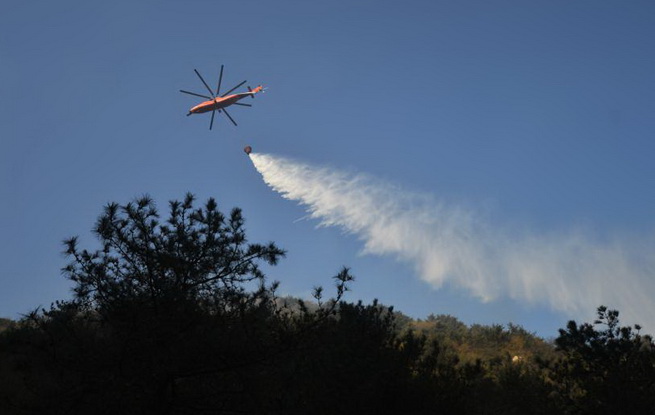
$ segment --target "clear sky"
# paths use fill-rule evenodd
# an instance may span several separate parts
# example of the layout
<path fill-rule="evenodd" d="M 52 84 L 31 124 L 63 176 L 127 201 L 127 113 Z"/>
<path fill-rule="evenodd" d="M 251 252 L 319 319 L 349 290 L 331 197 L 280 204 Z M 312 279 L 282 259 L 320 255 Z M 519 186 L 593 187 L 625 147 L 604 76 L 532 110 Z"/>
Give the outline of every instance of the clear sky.
<path fill-rule="evenodd" d="M 516 323 L 550 337 L 571 318 L 593 318 L 593 308 L 584 316 L 568 314 L 548 304 L 500 295 L 488 303 L 454 283 L 437 288 L 420 277 L 413 266 L 391 255 L 363 254 L 363 241 L 338 227 L 317 227 L 320 221 L 306 217 L 305 208 L 270 190 L 241 149 L 248 143 L 263 153 L 356 174 L 361 172 L 408 192 L 426 194 L 442 203 L 474 210 L 491 228 L 534 236 L 582 232 L 593 245 L 617 240 L 637 263 L 655 252 L 630 254 L 632 246 L 647 247 L 655 231 L 655 155 L 655 4 L 650 1 L 374 1 L 185 1 L 37 1 L 4 3 L 0 20 L 0 316 L 12 317 L 69 296 L 70 287 L 59 271 L 66 263 L 61 240 L 79 234 L 84 247 L 95 247 L 91 229 L 105 202 L 126 202 L 148 192 L 165 211 L 168 200 L 193 192 L 202 200 L 213 195 L 225 212 L 234 206 L 243 208 L 251 241 L 276 241 L 289 255 L 269 276 L 282 282 L 281 292 L 304 296 L 317 284 L 328 286 L 341 265 L 349 265 L 357 278 L 349 300 L 377 298 L 414 317 L 447 312 L 469 323 Z M 204 93 L 192 69 L 197 68 L 214 85 L 221 64 L 225 65 L 224 85 L 230 87 L 246 78 L 252 86 L 262 83 L 270 89 L 251 103 L 255 106 L 231 110 L 239 128 L 221 119 L 208 131 L 209 115 L 184 116 L 199 101 L 178 92 L 179 88 Z"/>

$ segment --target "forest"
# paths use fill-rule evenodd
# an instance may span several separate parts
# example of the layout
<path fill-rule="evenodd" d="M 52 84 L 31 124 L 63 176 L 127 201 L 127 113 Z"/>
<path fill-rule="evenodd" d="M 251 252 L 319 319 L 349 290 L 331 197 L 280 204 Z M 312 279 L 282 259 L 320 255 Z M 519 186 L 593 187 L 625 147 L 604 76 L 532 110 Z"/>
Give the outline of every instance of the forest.
<path fill-rule="evenodd" d="M 200 205 L 190 193 L 180 201 L 171 201 L 163 217 L 149 196 L 125 204 L 109 203 L 92 229 L 99 241 L 99 249 L 82 249 L 74 236 L 63 243 L 68 260 L 62 272 L 74 285 L 73 295 L 44 309 L 36 309 L 16 321 L 0 318 L 0 414 L 550 414 L 611 414 L 632 413 L 655 406 L 655 351 L 652 336 L 641 333 L 640 326 L 621 326 L 618 311 L 598 305 L 596 321 L 585 323 L 569 322 L 554 339 L 545 340 L 517 325 L 466 325 L 451 315 L 431 315 L 424 319 L 412 319 L 388 305 L 345 301 L 344 294 L 355 287 L 349 268 L 337 270 L 332 288 L 315 287 L 312 302 L 278 295 L 279 282 L 269 282 L 261 269 L 264 264 L 275 265 L 286 253 L 274 243 L 252 243 L 247 239 L 242 212 L 237 208 L 223 214 L 213 198 Z"/>

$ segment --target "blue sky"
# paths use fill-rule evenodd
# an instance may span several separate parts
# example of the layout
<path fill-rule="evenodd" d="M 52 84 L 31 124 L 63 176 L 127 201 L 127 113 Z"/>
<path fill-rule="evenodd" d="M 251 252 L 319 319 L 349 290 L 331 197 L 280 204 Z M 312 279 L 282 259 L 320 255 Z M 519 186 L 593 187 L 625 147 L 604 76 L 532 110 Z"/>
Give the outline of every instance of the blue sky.
<path fill-rule="evenodd" d="M 655 227 L 654 155 L 655 97 L 655 5 L 645 1 L 458 1 L 372 1 L 112 2 L 31 2 L 6 4 L 0 17 L 0 252 L 0 316 L 12 317 L 69 296 L 69 285 L 58 270 L 67 262 L 61 254 L 63 238 L 79 234 L 85 246 L 95 246 L 90 231 L 105 202 L 126 202 L 147 192 L 165 209 L 167 201 L 193 191 L 201 200 L 214 195 L 224 211 L 238 205 L 244 210 L 251 241 L 275 241 L 288 251 L 288 258 L 268 274 L 282 283 L 282 291 L 305 296 L 317 283 L 328 286 L 341 265 L 349 265 L 357 278 L 349 299 L 379 300 L 415 317 L 448 312 L 469 323 L 518 323 L 547 337 L 575 316 L 543 304 L 503 296 L 486 303 L 453 283 L 436 289 L 420 278 L 412 266 L 391 256 L 362 254 L 362 241 L 339 228 L 317 227 L 319 221 L 306 218 L 305 208 L 271 191 L 242 152 L 243 145 L 313 165 L 369 175 L 408 191 L 428 194 L 441 202 L 477 211 L 493 228 L 539 236 L 581 230 L 594 244 L 621 238 L 626 249 L 652 239 Z M 184 116 L 197 101 L 177 90 L 204 91 L 192 70 L 196 68 L 214 85 L 221 64 L 225 65 L 224 86 L 242 81 L 269 86 L 268 92 L 253 101 L 253 108 L 237 108 L 230 112 L 239 124 L 237 129 L 222 119 L 208 132 L 209 116 Z"/>

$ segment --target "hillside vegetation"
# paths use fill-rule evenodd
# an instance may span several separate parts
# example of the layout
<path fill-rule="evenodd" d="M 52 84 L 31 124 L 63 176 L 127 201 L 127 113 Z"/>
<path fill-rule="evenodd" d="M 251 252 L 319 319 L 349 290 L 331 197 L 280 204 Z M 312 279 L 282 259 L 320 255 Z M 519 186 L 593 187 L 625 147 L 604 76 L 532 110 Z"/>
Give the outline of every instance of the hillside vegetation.
<path fill-rule="evenodd" d="M 442 348 L 450 350 L 457 355 L 460 361 L 464 363 L 470 363 L 479 360 L 487 362 L 501 363 L 505 361 L 520 362 L 534 362 L 536 358 L 552 358 L 556 356 L 554 344 L 549 343 L 520 326 L 510 323 L 506 326 L 495 324 L 490 326 L 474 324 L 469 327 L 451 315 L 431 315 L 425 320 L 411 320 L 404 326 L 406 330 L 411 330 L 424 335 L 440 344 Z"/>
<path fill-rule="evenodd" d="M 5 330 L 11 326 L 13 322 L 12 321 L 12 320 L 5 318 L 0 318 L 0 332 L 4 331 Z"/>
<path fill-rule="evenodd" d="M 74 298 L 55 303 L 49 310 L 38 309 L 15 323 L 2 320 L 4 329 L 0 334 L 0 414 L 132 414 L 435 414 L 604 414 L 633 413 L 655 405 L 655 350 L 652 337 L 640 334 L 640 328 L 620 326 L 617 311 L 598 307 L 598 320 L 591 324 L 570 322 L 551 344 L 515 325 L 467 326 L 450 315 L 433 316 L 416 321 L 380 304 L 347 303 L 343 297 L 354 279 L 346 267 L 336 273 L 330 299 L 321 287 L 314 288 L 314 304 L 276 296 L 277 282 L 269 283 L 259 267 L 263 264 L 275 265 L 285 252 L 273 243 L 248 243 L 240 209 L 223 215 L 212 198 L 198 208 L 191 194 L 182 201 L 171 201 L 168 218 L 162 219 L 153 202 L 147 197 L 125 205 L 108 204 L 93 230 L 101 242 L 100 250 L 79 249 L 76 238 L 67 239 L 65 248 L 70 260 L 63 273 L 75 284 Z"/>

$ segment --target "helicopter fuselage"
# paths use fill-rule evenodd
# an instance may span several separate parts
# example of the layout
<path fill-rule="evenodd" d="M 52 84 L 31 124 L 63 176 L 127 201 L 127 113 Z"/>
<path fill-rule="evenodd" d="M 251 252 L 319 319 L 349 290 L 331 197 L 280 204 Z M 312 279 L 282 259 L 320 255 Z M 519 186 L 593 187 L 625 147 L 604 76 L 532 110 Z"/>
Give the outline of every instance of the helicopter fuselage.
<path fill-rule="evenodd" d="M 195 106 L 188 111 L 191 113 L 203 113 L 227 107 L 235 103 L 245 97 L 250 96 L 256 94 L 253 92 L 246 92 L 242 93 L 229 95 L 225 97 L 217 97 L 216 99 L 212 100 L 205 101 Z"/>

